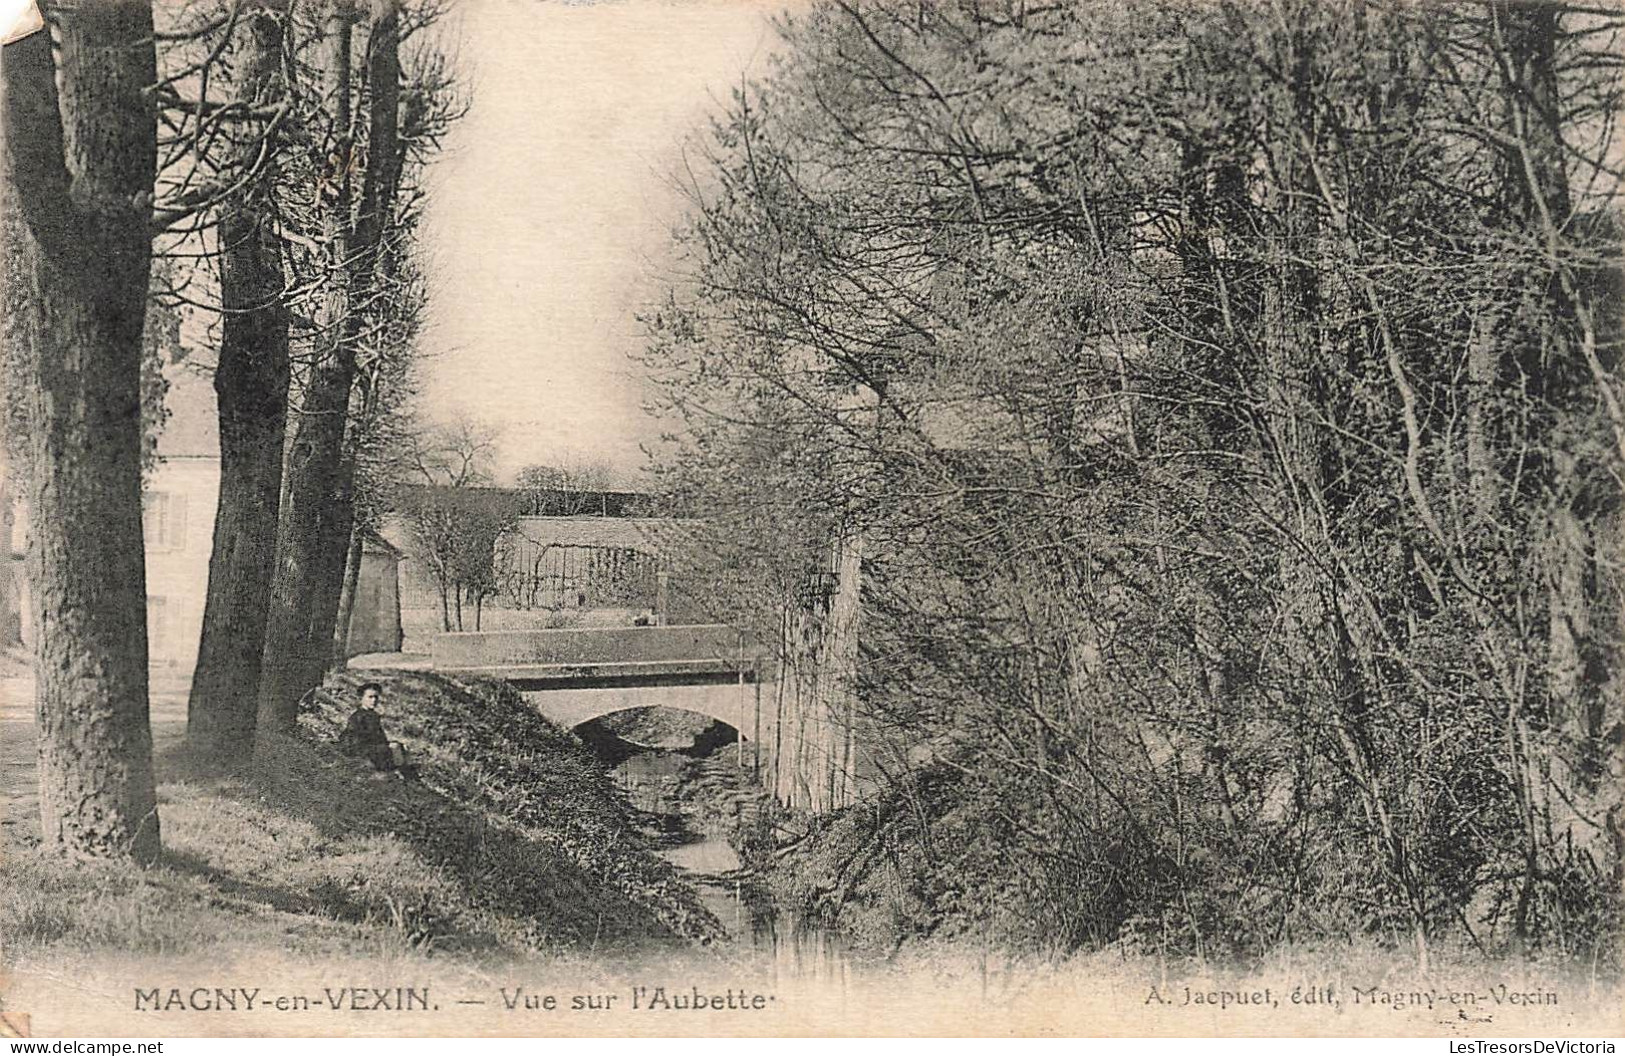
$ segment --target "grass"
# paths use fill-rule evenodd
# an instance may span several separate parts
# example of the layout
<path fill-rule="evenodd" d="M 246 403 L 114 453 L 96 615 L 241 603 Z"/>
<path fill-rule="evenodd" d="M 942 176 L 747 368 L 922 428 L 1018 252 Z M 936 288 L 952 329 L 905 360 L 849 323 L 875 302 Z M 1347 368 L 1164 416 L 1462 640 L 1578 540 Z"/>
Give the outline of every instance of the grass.
<path fill-rule="evenodd" d="M 42 853 L 36 826 L 7 825 L 0 846 L 0 964 L 35 979 L 16 999 L 67 1003 L 89 1018 L 111 994 L 127 1002 L 131 980 L 270 981 L 286 975 L 304 985 L 455 982 L 446 992 L 493 995 L 498 985 L 608 992 L 626 984 L 718 979 L 728 986 L 772 978 L 786 1010 L 825 1007 L 837 995 L 854 1023 L 890 1024 L 893 1029 L 991 1032 L 1324 1033 L 1604 1034 L 1618 1032 L 1618 980 L 1570 966 L 1495 962 L 1444 949 L 1426 972 L 1403 954 L 1368 942 L 1285 947 L 1260 964 L 1240 967 L 1144 954 L 1120 945 L 1087 954 L 1007 954 L 984 937 L 920 941 L 895 949 L 885 965 L 859 961 L 840 941 L 783 927 L 769 967 L 695 950 L 720 932 L 673 867 L 653 855 L 628 806 L 578 741 L 496 684 L 404 672 L 385 678 L 384 725 L 423 763 L 422 785 L 376 780 L 366 766 L 336 754 L 333 744 L 359 678 L 339 677 L 301 717 L 299 737 L 279 741 L 261 758 L 230 773 L 212 773 L 179 749 L 160 755 L 164 860 L 149 870 L 108 862 L 73 863 Z M 1337 1010 L 1287 1003 L 1277 1012 L 1217 1019 L 1172 1007 L 1155 1019 L 1146 1004 L 1152 987 L 1178 1002 L 1185 987 L 1234 989 L 1334 986 L 1344 1002 Z M 1489 990 L 1501 984 L 1560 995 L 1556 1008 L 1474 1008 L 1469 1023 L 1453 1008 L 1350 1006 L 1356 987 L 1410 993 L 1429 987 Z M 719 817 L 750 816 L 756 800 L 701 763 L 687 772 L 692 798 Z M 477 1029 L 561 1030 L 565 1021 L 503 1018 L 495 1010 Z M 839 1029 L 835 1020 L 762 1020 L 769 1033 Z M 661 1019 L 659 1029 L 699 1029 L 713 1021 Z M 288 1021 L 316 1033 L 332 1029 L 324 1019 Z M 421 1030 L 416 1019 L 380 1029 L 367 1020 L 366 1030 Z M 198 1019 L 187 1029 L 218 1030 L 220 1021 Z"/>
<path fill-rule="evenodd" d="M 36 820 L 0 846 L 0 961 L 55 959 L 68 952 L 239 956 L 262 949 L 313 957 L 454 957 L 599 954 L 681 948 L 712 941 L 721 930 L 671 865 L 658 858 L 634 827 L 629 808 L 578 740 L 536 714 L 504 686 L 404 672 L 386 680 L 385 727 L 422 763 L 422 784 L 378 779 L 366 765 L 339 755 L 333 746 L 359 680 L 344 674 L 330 683 L 301 717 L 299 737 L 278 739 L 251 762 L 228 773 L 212 773 L 181 749 L 160 756 L 160 808 L 165 848 L 161 863 L 146 870 L 116 863 L 64 861 L 40 849 Z"/>

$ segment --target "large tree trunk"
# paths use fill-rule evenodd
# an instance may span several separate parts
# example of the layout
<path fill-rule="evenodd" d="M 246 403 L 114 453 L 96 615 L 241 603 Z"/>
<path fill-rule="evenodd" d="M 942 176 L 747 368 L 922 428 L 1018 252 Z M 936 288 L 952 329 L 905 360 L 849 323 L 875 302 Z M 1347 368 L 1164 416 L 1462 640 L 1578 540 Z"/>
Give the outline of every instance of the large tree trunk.
<path fill-rule="evenodd" d="M 357 303 L 373 288 L 386 236 L 391 227 L 402 162 L 398 126 L 400 96 L 399 28 L 397 0 L 374 0 L 366 61 L 368 110 L 367 165 L 355 230 L 351 285 Z M 322 512 L 318 544 L 328 563 L 315 581 L 311 634 L 314 643 L 327 643 L 347 637 L 347 627 L 338 623 L 346 563 L 355 525 L 357 467 L 354 450 L 342 446 L 333 477 L 331 499 Z M 354 305 L 346 324 L 349 386 L 356 387 L 355 341 L 364 321 Z"/>
<path fill-rule="evenodd" d="M 318 378 L 311 384 L 298 414 L 289 485 L 279 524 L 276 567 L 266 631 L 258 719 L 260 730 L 288 731 L 296 720 L 299 699 L 318 684 L 326 667 L 331 635 L 313 635 L 313 613 L 318 606 L 317 581 L 333 564 L 323 552 L 322 510 L 330 500 L 336 468 L 329 456 L 342 443 L 343 419 L 347 412 L 346 387 L 340 388 L 329 379 Z"/>
<path fill-rule="evenodd" d="M 319 683 L 326 661 L 328 640 L 312 641 L 311 631 L 316 579 L 325 565 L 320 551 L 322 507 L 328 502 L 342 444 L 355 356 L 347 335 L 351 307 L 350 270 L 351 230 L 351 162 L 356 146 L 349 137 L 351 98 L 351 17 L 348 5 L 335 4 L 328 8 L 315 56 L 323 97 L 329 101 L 335 142 L 321 188 L 326 265 L 325 299 L 319 320 L 327 345 L 304 393 L 295 421 L 279 524 L 271 603 L 268 611 L 257 724 L 261 731 L 289 732 L 294 727 L 300 698 Z"/>
<path fill-rule="evenodd" d="M 76 854 L 156 860 L 160 849 L 149 723 L 140 455 L 140 362 L 150 263 L 151 198 L 156 164 L 156 127 L 151 105 L 142 92 L 156 79 L 150 3 L 110 1 L 46 9 L 51 29 L 4 47 L 5 207 L 19 217 L 20 236 L 6 251 L 22 258 L 17 272 L 31 284 L 10 334 L 26 343 L 24 377 L 29 443 L 31 531 L 28 565 L 36 614 L 35 657 L 41 823 L 46 842 Z"/>
<path fill-rule="evenodd" d="M 360 307 L 370 289 L 381 239 L 391 217 L 401 164 L 397 126 L 399 98 L 398 15 L 394 0 L 374 0 L 368 51 L 368 155 L 360 210 L 352 223 L 350 170 L 356 144 L 341 138 L 334 158 L 334 184 L 327 192 L 325 228 L 331 275 L 322 323 L 333 342 L 313 374 L 298 420 L 278 538 L 278 560 L 266 641 L 259 715 L 262 729 L 291 730 L 301 697 L 320 683 L 330 658 L 353 513 L 353 475 L 345 457 L 346 424 L 356 375 L 356 339 L 363 322 Z M 333 101 L 335 130 L 350 128 L 351 28 L 346 7 L 337 4 L 329 13 L 320 55 L 325 95 Z"/>
<path fill-rule="evenodd" d="M 13 563 L 11 559 L 11 542 L 13 531 L 12 487 L 9 452 L 5 448 L 5 440 L 0 438 L 0 649 L 8 649 L 22 644 L 22 599 L 13 575 Z"/>
<path fill-rule="evenodd" d="M 319 553 L 323 564 L 316 577 L 310 634 L 313 643 L 325 645 L 327 660 L 317 678 L 331 668 L 342 666 L 344 655 L 335 652 L 335 642 L 347 638 L 347 629 L 339 621 L 348 558 L 355 535 L 355 465 L 351 455 L 345 452 L 334 475 L 330 500 L 322 510 L 319 525 Z"/>
<path fill-rule="evenodd" d="M 1563 94 L 1558 74 L 1560 5 L 1545 3 L 1495 5 L 1506 53 L 1506 130 L 1514 144 L 1508 159 L 1508 197 L 1519 206 L 1525 235 L 1548 258 L 1530 278 L 1530 300 L 1541 305 L 1540 340 L 1525 347 L 1524 373 L 1540 377 L 1540 395 L 1553 420 L 1535 439 L 1536 450 L 1549 450 L 1545 491 L 1555 498 L 1547 523 L 1532 522 L 1546 575 L 1547 607 L 1546 693 L 1551 728 L 1562 736 L 1530 764 L 1543 769 L 1546 779 L 1536 792 L 1544 838 L 1556 858 L 1572 855 L 1577 847 L 1619 870 L 1617 833 L 1606 831 L 1621 811 L 1619 790 L 1604 779 L 1611 754 L 1617 762 L 1622 747 L 1606 733 L 1620 722 L 1618 695 L 1605 693 L 1617 602 L 1610 601 L 1604 556 L 1613 548 L 1598 535 L 1619 498 L 1617 474 L 1587 472 L 1594 453 L 1612 447 L 1595 386 L 1615 383 L 1586 362 L 1594 340 L 1593 320 L 1602 298 L 1575 279 L 1574 238 L 1583 236 L 1575 228 L 1568 169 L 1571 148 L 1563 142 Z M 1576 422 L 1592 435 L 1570 433 Z"/>
<path fill-rule="evenodd" d="M 288 313 L 282 301 L 284 281 L 271 197 L 274 174 L 267 170 L 220 219 L 223 332 L 214 384 L 218 400 L 221 477 L 200 650 L 188 707 L 188 741 L 210 755 L 238 755 L 249 750 L 253 740 L 275 549 L 289 374 Z M 278 97 L 283 29 L 280 13 L 263 9 L 252 16 L 238 99 L 251 105 Z M 244 130 L 241 164 L 251 165 L 266 129 Z"/>
<path fill-rule="evenodd" d="M 1558 87 L 1554 63 L 1558 9 L 1550 3 L 1499 6 L 1513 80 L 1509 88 L 1509 130 L 1520 146 L 1510 164 L 1513 197 L 1521 203 L 1527 234 L 1556 255 L 1563 249 L 1557 242 L 1571 211 L 1560 130 Z M 1575 509 L 1587 499 L 1579 493 L 1577 460 L 1564 450 L 1548 457 L 1552 491 L 1559 503 L 1542 535 L 1548 555 L 1550 587 L 1548 611 L 1548 692 L 1554 716 L 1565 730 L 1580 739 L 1596 735 L 1585 723 L 1594 710 L 1587 699 L 1601 689 L 1585 678 L 1586 652 L 1590 645 L 1589 538 Z M 1536 273 L 1534 286 L 1549 318 L 1541 321 L 1541 341 L 1531 343 L 1525 372 L 1542 380 L 1541 394 L 1554 407 L 1576 414 L 1579 355 L 1561 324 L 1580 306 L 1570 304 L 1556 273 Z"/>
<path fill-rule="evenodd" d="M 358 523 L 353 530 L 347 552 L 342 593 L 340 597 L 334 636 L 333 663 L 335 667 L 342 666 L 350 655 L 351 627 L 364 552 L 364 529 Z"/>

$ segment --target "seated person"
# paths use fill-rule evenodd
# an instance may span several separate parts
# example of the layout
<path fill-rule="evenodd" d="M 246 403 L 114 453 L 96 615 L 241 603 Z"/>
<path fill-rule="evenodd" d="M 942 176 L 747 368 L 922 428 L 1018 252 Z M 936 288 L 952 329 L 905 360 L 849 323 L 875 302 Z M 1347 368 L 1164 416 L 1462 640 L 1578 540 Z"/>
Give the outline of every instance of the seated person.
<path fill-rule="evenodd" d="M 417 767 L 409 761 L 404 750 L 399 744 L 388 740 L 376 709 L 382 695 L 382 686 L 374 681 L 361 685 L 359 692 L 359 706 L 351 714 L 338 740 L 338 747 L 343 754 L 368 759 L 379 772 L 392 772 L 404 779 L 414 779 L 418 776 Z"/>

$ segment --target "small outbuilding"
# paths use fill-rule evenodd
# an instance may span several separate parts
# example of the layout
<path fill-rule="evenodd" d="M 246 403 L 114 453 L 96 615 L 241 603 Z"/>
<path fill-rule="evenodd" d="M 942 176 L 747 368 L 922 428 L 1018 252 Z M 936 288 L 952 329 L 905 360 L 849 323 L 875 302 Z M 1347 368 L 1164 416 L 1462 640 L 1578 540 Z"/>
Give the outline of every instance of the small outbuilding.
<path fill-rule="evenodd" d="M 370 653 L 400 652 L 403 640 L 399 583 L 399 567 L 403 552 L 370 530 L 363 537 L 361 560 L 350 619 L 346 655 L 353 656 Z"/>

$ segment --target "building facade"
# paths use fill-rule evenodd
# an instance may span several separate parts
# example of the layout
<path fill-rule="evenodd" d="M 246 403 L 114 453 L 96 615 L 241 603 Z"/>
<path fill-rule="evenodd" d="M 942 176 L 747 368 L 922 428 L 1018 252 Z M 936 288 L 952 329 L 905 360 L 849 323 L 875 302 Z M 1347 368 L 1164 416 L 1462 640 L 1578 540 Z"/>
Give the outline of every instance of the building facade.
<path fill-rule="evenodd" d="M 215 399 L 211 376 L 183 366 L 171 369 L 165 401 L 167 416 L 158 440 L 156 461 L 145 474 L 143 485 L 143 536 L 145 555 L 148 658 L 155 675 L 188 681 L 199 655 L 221 474 Z M 349 653 L 399 650 L 402 636 L 395 576 L 400 554 L 380 540 L 369 540 L 365 546 L 350 631 L 354 640 Z M 15 637 L 30 645 L 29 592 L 22 559 L 28 539 L 27 508 L 13 489 L 8 497 L 1 490 L 10 523 L 5 535 L 10 541 L 5 580 L 0 586 L 0 633 L 16 629 Z"/>
<path fill-rule="evenodd" d="M 148 648 L 150 665 L 189 674 L 197 659 L 202 628 L 220 477 L 220 463 L 217 455 L 165 455 L 151 472 L 143 493 L 143 531 L 146 557 Z"/>

